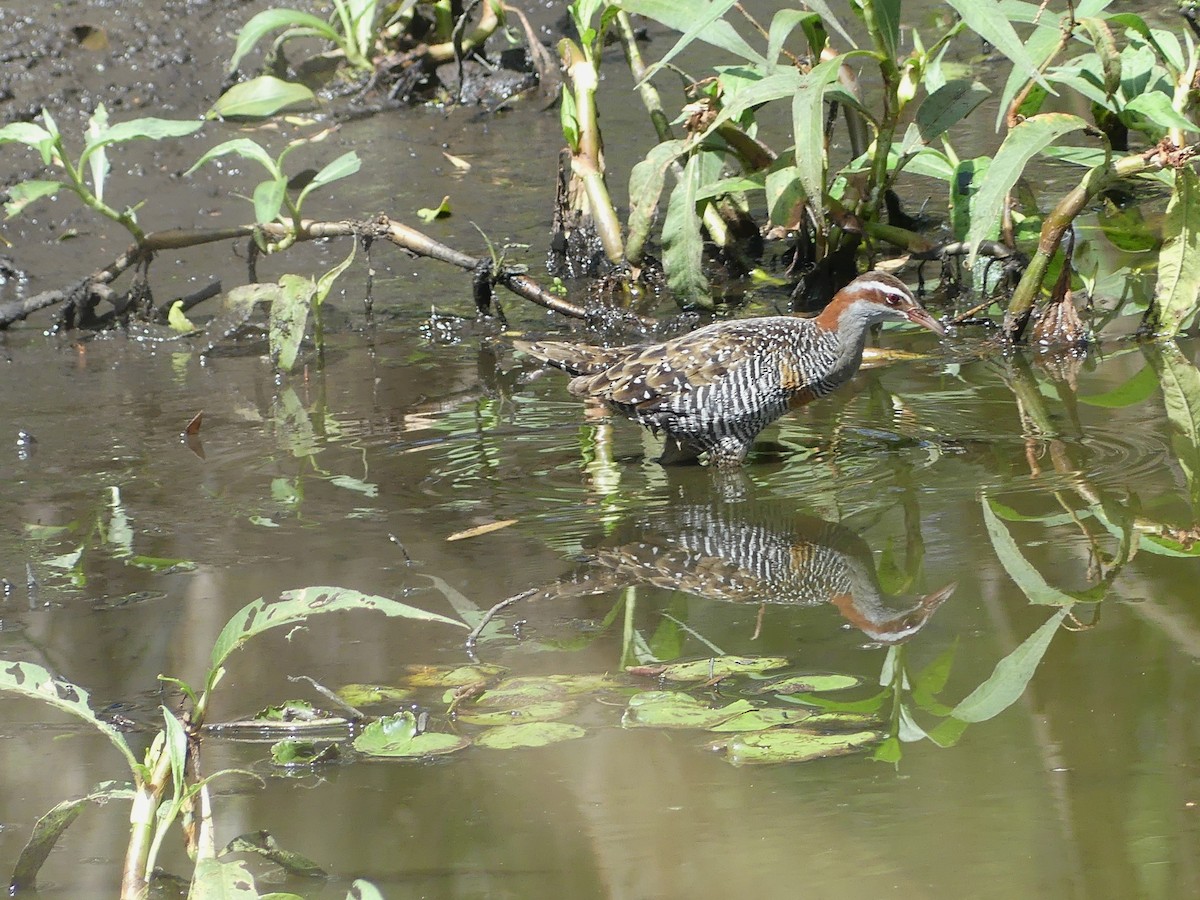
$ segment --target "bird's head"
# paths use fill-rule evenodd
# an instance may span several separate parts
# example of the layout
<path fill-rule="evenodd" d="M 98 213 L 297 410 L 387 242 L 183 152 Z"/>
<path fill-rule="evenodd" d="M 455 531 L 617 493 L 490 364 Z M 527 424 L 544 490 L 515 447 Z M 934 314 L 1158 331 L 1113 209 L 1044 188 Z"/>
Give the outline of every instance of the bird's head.
<path fill-rule="evenodd" d="M 911 292 L 899 279 L 885 272 L 874 270 L 863 274 L 840 290 L 819 317 L 826 324 L 836 327 L 842 324 L 843 317 L 849 316 L 868 326 L 887 319 L 901 319 L 920 325 L 940 335 L 945 333 L 944 327 L 916 300 Z"/>

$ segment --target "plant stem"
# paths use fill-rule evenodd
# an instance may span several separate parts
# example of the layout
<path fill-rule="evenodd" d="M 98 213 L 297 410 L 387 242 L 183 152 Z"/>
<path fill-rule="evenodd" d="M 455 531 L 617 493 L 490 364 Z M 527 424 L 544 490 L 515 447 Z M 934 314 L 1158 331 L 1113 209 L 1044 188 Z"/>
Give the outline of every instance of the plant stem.
<path fill-rule="evenodd" d="M 151 750 L 151 754 L 157 754 L 150 763 L 150 780 L 143 783 L 140 777 L 135 779 L 135 794 L 130 815 L 130 835 L 122 877 L 120 900 L 137 900 L 144 896 L 147 879 L 147 862 L 152 844 L 157 810 L 160 800 L 171 777 L 170 755 L 164 741 L 156 741 Z"/>

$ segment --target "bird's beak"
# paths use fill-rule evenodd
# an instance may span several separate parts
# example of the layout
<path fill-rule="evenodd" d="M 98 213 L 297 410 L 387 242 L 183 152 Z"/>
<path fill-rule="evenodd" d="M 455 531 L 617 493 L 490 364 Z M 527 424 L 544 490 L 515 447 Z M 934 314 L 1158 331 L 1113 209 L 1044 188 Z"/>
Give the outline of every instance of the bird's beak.
<path fill-rule="evenodd" d="M 915 305 L 905 312 L 905 316 L 908 321 L 926 328 L 939 335 L 945 335 L 945 328 L 925 309 L 919 305 Z"/>

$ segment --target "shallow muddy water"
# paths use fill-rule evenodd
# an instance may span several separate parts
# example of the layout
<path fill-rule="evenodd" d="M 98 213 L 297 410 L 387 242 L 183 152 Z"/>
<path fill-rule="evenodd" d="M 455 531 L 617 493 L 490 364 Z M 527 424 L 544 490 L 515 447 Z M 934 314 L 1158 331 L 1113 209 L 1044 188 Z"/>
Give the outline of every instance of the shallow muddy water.
<path fill-rule="evenodd" d="M 1191 536 L 1167 533 L 1196 523 L 1200 343 L 1157 348 L 1113 341 L 1081 360 L 998 354 L 976 331 L 937 337 L 887 329 L 876 343 L 914 354 L 862 372 L 850 387 L 767 430 L 739 476 L 657 466 L 655 443 L 631 423 L 597 419 L 566 392 L 566 379 L 516 357 L 499 327 L 473 323 L 467 275 L 376 246 L 373 320 L 363 314 L 365 267 L 357 260 L 329 300 L 326 358 L 280 378 L 252 338 L 201 359 L 194 345 L 121 336 L 43 336 L 41 318 L 0 336 L 0 659 L 35 662 L 89 690 L 94 708 L 123 723 L 139 752 L 178 697 L 159 688 L 159 674 L 200 680 L 221 626 L 249 601 L 312 585 L 343 586 L 468 621 L 506 598 L 534 588 L 540 593 L 500 611 L 473 654 L 516 675 L 620 674 L 623 687 L 586 694 L 568 719 L 588 730 L 583 738 L 529 751 L 473 748 L 428 763 L 350 760 L 292 773 L 269 765 L 268 744 L 213 733 L 201 745 L 203 771 L 250 770 L 213 783 L 218 843 L 260 828 L 333 873 L 329 883 L 278 882 L 305 897 L 342 897 L 351 878 L 367 877 L 389 898 L 779 897 L 1175 897 L 1200 895 L 1200 732 L 1192 713 L 1200 688 L 1200 624 Z M 367 160 L 362 176 L 316 201 L 328 218 L 384 210 L 398 217 L 450 194 L 455 214 L 427 228 L 451 246 L 480 247 L 475 221 L 495 240 L 531 244 L 508 252 L 541 273 L 559 139 L 556 114 L 523 107 L 484 122 L 422 109 L 349 123 L 320 151 L 323 162 L 352 147 Z M 730 765 L 705 731 L 621 727 L 629 692 L 659 688 L 659 678 L 621 675 L 628 665 L 722 654 L 786 657 L 785 673 L 844 673 L 861 683 L 826 700 L 871 700 L 877 739 L 862 753 L 777 766 Z M 408 665 L 466 665 L 465 630 L 362 612 L 328 615 L 254 639 L 231 658 L 208 721 L 232 720 L 296 696 L 322 703 L 295 675 L 331 685 L 402 682 Z M 105 738 L 36 702 L 0 700 L 0 871 L 10 871 L 39 815 L 127 771 Z M 129 831 L 126 805 L 87 809 L 51 854 L 41 877 L 45 897 L 113 897 Z M 217 244 L 151 270 L 161 298 L 220 277 L 228 287 L 245 277 L 239 248 Z M 65 284 L 110 254 L 104 235 L 85 231 L 76 242 L 24 252 L 37 290 Z M 157 228 L 191 220 L 193 208 L 232 218 L 235 186 L 214 175 L 197 204 L 194 185 L 168 179 Z M 604 114 L 627 137 L 610 149 L 615 168 L 627 168 L 651 135 L 634 106 Z M 260 265 L 260 276 L 329 269 L 349 248 L 335 242 Z M 511 332 L 564 332 L 563 321 L 502 296 Z M 690 693 L 714 703 L 762 699 L 752 679 L 734 678 Z M 439 691 L 416 697 L 437 730 L 454 730 Z M 179 170 L 222 136 L 206 133 L 167 166 Z M 191 871 L 174 835 L 161 860 L 167 871 Z M 451 175 L 442 148 L 473 163 L 469 173 Z M 180 435 L 197 411 L 205 413 L 198 443 Z M 1063 618 L 1064 591 L 1084 597 Z M 275 870 L 254 864 L 264 891 Z"/>

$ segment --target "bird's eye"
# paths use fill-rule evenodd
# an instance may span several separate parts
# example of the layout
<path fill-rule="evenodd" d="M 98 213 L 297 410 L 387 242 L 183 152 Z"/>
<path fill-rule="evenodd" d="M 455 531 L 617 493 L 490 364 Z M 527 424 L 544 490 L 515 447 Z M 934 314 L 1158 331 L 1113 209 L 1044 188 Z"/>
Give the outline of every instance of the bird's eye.
<path fill-rule="evenodd" d="M 893 295 L 889 295 L 886 300 L 887 305 L 894 307 L 899 306 L 901 301 L 899 297 Z"/>

